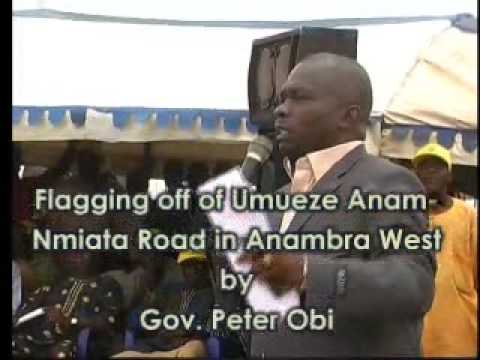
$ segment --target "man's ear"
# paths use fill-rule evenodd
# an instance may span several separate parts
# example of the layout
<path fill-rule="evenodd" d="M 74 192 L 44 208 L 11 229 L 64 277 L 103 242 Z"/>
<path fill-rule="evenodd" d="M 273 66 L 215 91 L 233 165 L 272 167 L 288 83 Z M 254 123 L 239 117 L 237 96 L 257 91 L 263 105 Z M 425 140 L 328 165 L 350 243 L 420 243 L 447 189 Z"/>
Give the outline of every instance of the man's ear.
<path fill-rule="evenodd" d="M 358 128 L 361 124 L 361 120 L 360 118 L 361 114 L 361 110 L 359 105 L 349 105 L 346 109 L 344 113 L 344 115 L 341 119 L 339 126 L 342 129 L 347 129 Z"/>

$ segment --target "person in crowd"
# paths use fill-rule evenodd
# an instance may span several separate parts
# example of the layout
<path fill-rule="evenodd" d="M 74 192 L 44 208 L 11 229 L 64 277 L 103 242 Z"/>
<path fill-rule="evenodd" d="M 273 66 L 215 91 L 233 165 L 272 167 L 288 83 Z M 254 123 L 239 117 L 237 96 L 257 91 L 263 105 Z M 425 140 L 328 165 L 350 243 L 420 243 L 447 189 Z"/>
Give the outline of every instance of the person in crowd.
<path fill-rule="evenodd" d="M 280 103 L 274 112 L 278 145 L 293 182 L 278 191 L 283 193 L 334 194 L 339 198 L 337 211 L 272 212 L 267 214 L 270 220 L 272 231 L 282 233 L 325 233 L 328 228 L 340 233 L 370 234 L 369 251 L 346 249 L 332 253 L 267 253 L 258 255 L 246 254 L 242 260 L 249 263 L 257 277 L 279 295 L 296 290 L 306 311 L 313 308 L 317 313 L 326 314 L 328 309 L 333 310 L 334 322 L 333 329 L 294 331 L 283 321 L 279 321 L 277 331 L 253 331 L 251 335 L 250 354 L 255 357 L 275 358 L 282 357 L 383 357 L 400 356 L 415 357 L 420 355 L 421 329 L 423 317 L 430 308 L 434 294 L 435 258 L 433 251 L 410 252 L 406 250 L 391 251 L 382 247 L 378 229 L 401 227 L 405 232 L 426 232 L 428 223 L 425 211 L 413 209 L 398 212 L 382 210 L 347 209 L 346 205 L 354 189 L 359 189 L 364 193 L 387 194 L 424 194 L 423 186 L 412 172 L 388 161 L 366 153 L 364 141 L 372 105 L 372 90 L 369 76 L 362 66 L 353 59 L 329 53 L 318 53 L 303 59 L 290 73 L 280 92 Z"/>
<path fill-rule="evenodd" d="M 44 226 L 41 212 L 35 211 L 33 207 L 34 201 L 34 192 L 36 188 L 47 188 L 67 173 L 68 169 L 73 159 L 74 149 L 71 145 L 69 145 L 57 164 L 39 176 L 31 178 L 19 178 L 19 170 L 22 163 L 22 153 L 20 147 L 14 145 L 14 155 L 12 171 L 13 185 L 13 206 L 12 217 L 14 258 L 20 270 L 22 281 L 22 286 L 25 291 L 31 291 L 38 287 L 40 283 L 44 284 L 49 283 L 53 283 L 57 274 L 55 265 L 53 262 L 50 254 L 33 254 L 31 246 L 32 230 L 36 227 L 40 228 Z"/>
<path fill-rule="evenodd" d="M 129 245 L 129 257 L 127 266 L 119 267 L 108 270 L 105 274 L 114 278 L 121 286 L 124 293 L 124 309 L 133 313 L 137 313 L 139 307 L 152 305 L 152 294 L 158 289 L 168 288 L 173 284 L 181 284 L 183 278 L 180 269 L 176 263 L 177 252 L 163 250 L 161 254 L 153 252 L 139 252 L 134 241 Z M 125 226 L 129 222 L 134 224 L 135 229 L 140 228 L 148 229 L 155 234 L 161 232 L 169 236 L 182 232 L 186 232 L 190 224 L 188 220 L 188 211 L 165 211 L 158 208 L 154 199 L 149 198 L 150 204 L 148 213 L 142 216 L 123 216 L 121 223 Z M 127 181 L 127 192 L 132 196 L 139 194 L 148 194 L 148 178 L 151 171 L 151 166 L 147 166 L 145 170 L 139 169 L 129 174 Z M 154 303 L 159 303 L 159 299 L 155 299 Z M 133 240 L 136 235 L 132 235 Z"/>
<path fill-rule="evenodd" d="M 155 160 L 152 154 L 151 144 L 147 143 L 145 146 L 145 151 L 143 163 L 140 163 L 138 167 L 130 172 L 127 176 L 127 182 L 126 187 L 129 194 L 133 195 L 137 193 L 147 193 L 149 185 L 149 180 L 152 176 L 154 168 Z"/>
<path fill-rule="evenodd" d="M 191 222 L 195 228 L 206 229 L 207 243 L 210 248 L 208 260 L 211 268 L 212 286 L 215 302 L 215 307 L 223 310 L 227 316 L 244 312 L 248 306 L 246 299 L 240 292 L 240 287 L 236 287 L 228 290 L 223 289 L 221 285 L 221 274 L 223 270 L 229 273 L 235 273 L 224 251 L 214 251 L 214 229 L 211 224 L 205 211 L 195 205 Z M 210 340 L 219 344 L 222 354 L 226 358 L 244 358 L 248 355 L 249 337 L 249 331 L 243 328 L 234 330 L 222 323 L 217 325 L 215 329 L 210 332 Z M 198 205 L 198 199 L 194 198 L 194 204 Z"/>
<path fill-rule="evenodd" d="M 478 285 L 477 266 L 477 228 L 475 211 L 463 201 L 452 197 L 448 195 L 448 186 L 452 179 L 452 160 L 449 151 L 440 145 L 431 143 L 419 149 L 412 161 L 417 174 L 424 185 L 428 195 L 430 205 L 429 214 L 431 227 L 440 227 L 443 234 L 441 251 L 437 253 L 438 269 L 435 280 L 435 295 L 432 307 L 425 317 L 422 340 L 423 355 L 427 357 L 477 357 L 477 289 Z"/>
<path fill-rule="evenodd" d="M 100 275 L 102 255 L 85 250 L 58 252 L 53 258 L 60 269 L 59 277 L 54 284 L 43 286 L 24 296 L 22 305 L 15 316 L 12 349 L 13 357 L 66 358 L 74 358 L 77 350 L 75 346 L 79 334 L 82 329 L 89 328 L 96 345 L 96 352 L 100 357 L 111 354 L 110 351 L 117 352 L 121 344 L 115 350 L 111 350 L 113 338 L 121 319 L 121 308 L 123 293 L 118 283 L 110 277 Z M 79 216 L 69 212 L 61 212 L 51 211 L 46 216 L 46 224 L 51 231 L 66 233 L 74 232 L 79 228 L 83 228 L 85 232 L 102 233 L 107 223 L 105 217 L 90 214 Z M 92 194 L 94 190 L 79 178 L 70 178 L 56 183 L 54 188 L 63 193 L 72 195 L 77 193 Z M 28 318 L 43 308 L 44 314 L 28 319 Z"/>
<path fill-rule="evenodd" d="M 85 328 L 90 328 L 96 340 L 103 339 L 104 343 L 102 347 L 108 349 L 111 340 L 116 334 L 116 322 L 120 320 L 120 307 L 122 296 L 121 287 L 112 279 L 105 276 L 99 276 L 94 270 L 94 262 L 98 260 L 99 255 L 72 253 L 61 257 L 63 274 L 65 278 L 53 287 L 44 286 L 36 290 L 25 299 L 16 316 L 17 321 L 25 315 L 33 313 L 37 309 L 43 308 L 46 314 L 15 327 L 12 344 L 12 352 L 15 357 L 23 357 L 30 358 L 34 356 L 42 358 L 74 358 L 76 351 L 75 345 L 80 331 Z"/>
<path fill-rule="evenodd" d="M 213 298 L 206 256 L 199 252 L 184 251 L 178 255 L 177 264 L 180 265 L 184 280 L 183 284 L 177 282 L 163 283 L 163 285 L 147 291 L 143 307 L 136 312 L 140 314 L 144 309 L 151 308 L 159 309 L 163 315 L 170 314 L 181 314 L 188 315 L 195 314 L 195 320 L 191 329 L 168 330 L 164 329 L 149 331 L 142 329 L 138 335 L 133 348 L 114 356 L 116 358 L 134 358 L 138 357 L 142 358 L 151 357 L 159 358 L 172 357 L 202 358 L 206 356 L 205 340 L 209 333 L 209 326 L 208 322 L 213 304 Z M 157 278 L 163 278 L 167 269 L 161 265 L 154 269 Z M 197 330 L 198 326 L 203 330 Z"/>
<path fill-rule="evenodd" d="M 87 144 L 78 144 L 71 141 L 57 165 L 49 169 L 44 173 L 36 178 L 19 181 L 17 176 L 19 194 L 26 194 L 26 200 L 21 203 L 34 204 L 34 193 L 36 188 L 54 188 L 54 184 L 61 179 L 74 178 L 93 188 L 95 192 L 105 192 L 112 188 L 119 192 L 125 191 L 117 181 L 113 174 L 105 170 L 104 166 L 105 160 L 100 147 Z M 60 274 L 56 263 L 51 254 L 38 253 L 32 254 L 31 241 L 33 227 L 43 229 L 47 226 L 45 212 L 41 210 L 32 211 L 31 205 L 25 205 L 28 210 L 28 221 L 20 222 L 14 219 L 13 225 L 17 233 L 14 248 L 18 250 L 18 264 L 21 270 L 24 288 L 28 291 L 36 289 L 40 284 L 49 285 L 56 283 Z M 107 227 L 113 232 L 126 233 L 133 233 L 136 229 L 136 219 L 130 213 L 120 211 L 109 213 L 106 217 L 108 223 Z M 101 271 L 117 270 L 129 267 L 128 253 L 119 253 L 109 252 L 104 255 Z M 21 161 L 21 154 L 19 151 L 14 167 L 14 176 L 18 172 L 18 168 Z M 17 195 L 14 199 L 14 204 L 21 200 Z"/>

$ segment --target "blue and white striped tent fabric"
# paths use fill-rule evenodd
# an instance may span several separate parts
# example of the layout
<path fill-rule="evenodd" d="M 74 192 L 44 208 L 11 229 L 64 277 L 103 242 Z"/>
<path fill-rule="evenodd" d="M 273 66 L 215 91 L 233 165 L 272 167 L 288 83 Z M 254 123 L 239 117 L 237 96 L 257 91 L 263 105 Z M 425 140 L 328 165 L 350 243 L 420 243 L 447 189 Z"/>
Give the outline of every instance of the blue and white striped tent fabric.
<path fill-rule="evenodd" d="M 81 106 L 44 107 L 32 106 L 14 106 L 12 110 L 12 137 L 14 141 L 93 140 L 111 142 L 144 142 L 170 140 L 228 140 L 236 142 L 249 142 L 256 133 L 256 128 L 248 119 L 248 111 L 236 110 L 188 109 L 123 108 L 125 107 L 104 108 Z"/>
<path fill-rule="evenodd" d="M 25 164 L 47 167 L 54 166 L 66 149 L 69 141 L 81 141 L 87 146 L 93 146 L 105 155 L 109 167 L 116 173 L 125 173 L 133 169 L 144 161 L 145 143 L 152 143 L 151 150 L 156 166 L 171 160 L 187 163 L 197 161 L 208 164 L 228 163 L 232 164 L 239 163 L 243 157 L 249 143 L 257 133 L 257 129 L 248 120 L 248 111 L 236 110 L 192 109 L 171 109 L 143 108 L 72 106 L 50 107 L 28 106 L 13 106 L 12 111 L 12 138 L 22 150 L 22 158 Z M 93 140 L 96 145 L 84 142 Z"/>
<path fill-rule="evenodd" d="M 256 129 L 248 120 L 248 111 L 234 110 L 131 108 L 120 107 L 104 108 L 83 106 L 40 107 L 36 106 L 14 106 L 12 110 L 12 139 L 22 148 L 22 157 L 25 164 L 47 167 L 54 166 L 64 152 L 69 141 L 95 141 L 95 145 L 84 143 L 88 146 L 93 146 L 104 154 L 109 168 L 119 174 L 126 173 L 134 169 L 144 161 L 145 143 L 152 143 L 151 150 L 156 166 L 162 167 L 164 162 L 172 160 L 186 163 L 198 161 L 210 165 L 226 162 L 232 164 L 239 163 L 243 157 L 249 143 L 256 134 Z"/>
<path fill-rule="evenodd" d="M 448 149 L 452 155 L 454 164 L 460 165 L 477 166 L 478 140 L 477 129 L 459 129 L 439 127 L 424 125 L 393 125 L 384 123 L 382 126 L 382 133 L 380 154 L 389 157 L 411 159 L 417 150 L 428 143 L 437 143 Z"/>
<path fill-rule="evenodd" d="M 48 141 L 88 140 L 122 143 L 139 143 L 161 141 L 174 141 L 219 142 L 246 145 L 255 135 L 258 129 L 249 120 L 248 110 L 178 109 L 130 108 L 121 107 L 113 108 L 104 108 L 81 106 L 44 107 L 32 106 L 13 106 L 12 111 L 12 140 L 17 141 L 37 142 Z M 469 158 L 476 157 L 478 146 L 477 131 L 470 129 L 457 129 L 419 125 L 392 125 L 384 123 L 382 114 L 372 114 L 367 140 L 370 140 L 371 152 L 375 153 L 378 140 L 375 133 L 379 131 L 388 132 L 389 141 L 415 149 L 419 148 L 429 142 L 436 142 Z"/>
<path fill-rule="evenodd" d="M 180 109 L 130 108 L 121 107 L 115 108 L 104 108 L 80 106 L 45 107 L 31 106 L 13 106 L 12 113 L 13 141 L 42 141 L 49 140 L 46 136 L 42 138 L 42 128 L 52 129 L 60 134 L 59 139 L 64 128 L 72 128 L 78 132 L 78 140 L 99 140 L 100 134 L 88 138 L 88 133 L 82 132 L 82 128 L 89 126 L 87 121 L 87 113 L 91 118 L 96 114 L 105 114 L 104 119 L 114 128 L 128 133 L 135 124 L 141 127 L 152 125 L 157 129 L 159 134 L 163 131 L 170 131 L 168 140 L 172 139 L 172 131 L 185 132 L 190 132 L 193 139 L 195 129 L 205 135 L 218 136 L 222 134 L 233 139 L 245 139 L 250 138 L 256 134 L 258 128 L 249 121 L 249 114 L 247 110 Z M 382 129 L 391 129 L 391 136 L 395 141 L 402 142 L 409 138 L 416 147 L 420 147 L 429 142 L 431 138 L 435 137 L 438 143 L 449 149 L 458 141 L 465 152 L 472 153 L 478 149 L 478 141 L 476 130 L 468 129 L 454 129 L 428 126 L 408 125 L 395 125 L 383 124 Z M 29 138 L 23 133 L 25 127 L 32 128 L 31 134 L 37 132 L 39 136 Z M 166 140 L 161 135 L 152 136 L 144 141 Z M 125 136 L 116 138 L 116 142 L 131 141 Z M 378 115 L 371 118 L 372 124 L 382 120 Z M 71 140 L 72 136 L 64 139 Z M 67 125 L 69 121 L 71 126 Z"/>

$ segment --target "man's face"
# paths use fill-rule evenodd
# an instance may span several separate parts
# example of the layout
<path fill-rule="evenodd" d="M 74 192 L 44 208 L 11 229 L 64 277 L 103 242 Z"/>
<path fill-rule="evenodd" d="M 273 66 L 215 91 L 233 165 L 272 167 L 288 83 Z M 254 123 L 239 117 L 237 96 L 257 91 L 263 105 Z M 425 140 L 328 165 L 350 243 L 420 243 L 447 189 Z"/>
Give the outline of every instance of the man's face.
<path fill-rule="evenodd" d="M 65 234 L 78 232 L 79 227 L 83 229 L 85 235 L 89 233 L 102 233 L 107 226 L 104 216 L 95 216 L 90 214 L 81 216 L 76 215 L 72 213 L 60 212 L 53 211 L 48 213 L 45 219 L 47 228 L 54 233 L 61 233 Z M 55 254 L 55 258 L 62 271 L 69 275 L 78 276 L 84 276 L 97 270 L 96 267 L 97 265 L 98 255 L 86 250 L 78 250 Z"/>
<path fill-rule="evenodd" d="M 280 99 L 281 103 L 275 110 L 275 127 L 280 151 L 282 155 L 294 160 L 310 152 L 337 145 L 336 141 L 338 134 L 338 123 L 342 115 L 342 109 L 332 88 L 332 75 L 326 70 L 323 74 L 317 65 L 316 69 L 310 64 L 300 64 L 293 69 L 281 90 Z"/>
<path fill-rule="evenodd" d="M 428 195 L 435 194 L 439 194 L 445 192 L 448 184 L 450 180 L 450 173 L 448 167 L 446 163 L 440 159 L 436 157 L 431 157 L 429 156 L 419 161 L 415 170 L 417 175 L 423 184 L 426 190 Z"/>

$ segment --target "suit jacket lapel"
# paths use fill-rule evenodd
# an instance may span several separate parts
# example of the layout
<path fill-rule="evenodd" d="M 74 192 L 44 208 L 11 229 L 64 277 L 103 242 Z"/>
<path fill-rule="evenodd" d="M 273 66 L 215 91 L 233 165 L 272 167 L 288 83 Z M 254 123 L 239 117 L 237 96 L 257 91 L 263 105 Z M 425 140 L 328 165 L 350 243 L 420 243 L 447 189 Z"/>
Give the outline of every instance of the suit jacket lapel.
<path fill-rule="evenodd" d="M 282 220 L 284 213 L 285 212 L 278 211 L 274 211 L 272 212 L 268 212 L 267 215 L 267 219 L 268 219 L 271 226 L 272 231 L 277 231 L 280 229 Z M 289 193 L 291 184 L 287 184 L 281 188 L 276 191 L 278 193 Z"/>
<path fill-rule="evenodd" d="M 335 192 L 342 183 L 343 181 L 343 177 L 352 167 L 356 162 L 367 154 L 363 145 L 359 145 L 351 151 L 329 169 L 320 180 L 316 183 L 310 193 L 317 193 L 326 194 Z M 286 232 L 297 232 L 300 228 L 314 213 L 313 211 L 305 211 L 296 213 Z M 280 229 L 278 227 L 273 229 Z"/>

